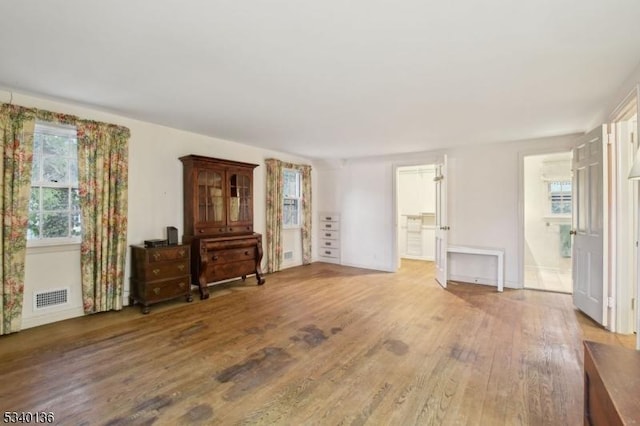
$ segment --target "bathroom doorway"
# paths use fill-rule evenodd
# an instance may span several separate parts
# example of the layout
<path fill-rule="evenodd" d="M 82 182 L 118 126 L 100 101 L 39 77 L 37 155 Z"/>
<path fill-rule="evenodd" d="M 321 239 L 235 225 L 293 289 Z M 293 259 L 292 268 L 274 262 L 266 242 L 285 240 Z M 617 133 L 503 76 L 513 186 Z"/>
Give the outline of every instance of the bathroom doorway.
<path fill-rule="evenodd" d="M 572 196 L 571 151 L 524 156 L 524 288 L 566 293 L 572 293 L 572 240 L 571 236 L 573 200 Z"/>

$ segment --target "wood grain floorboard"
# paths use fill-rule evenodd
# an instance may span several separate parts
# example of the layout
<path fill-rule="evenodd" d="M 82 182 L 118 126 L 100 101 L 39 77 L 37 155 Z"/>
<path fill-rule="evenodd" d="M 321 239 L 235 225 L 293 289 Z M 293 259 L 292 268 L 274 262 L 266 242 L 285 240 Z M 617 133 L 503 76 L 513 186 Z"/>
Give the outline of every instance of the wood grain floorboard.
<path fill-rule="evenodd" d="M 176 300 L 152 306 L 150 315 L 140 315 L 139 306 L 60 322 L 0 337 L 0 408 L 4 411 L 53 411 L 57 424 L 66 425 L 335 425 L 542 425 L 581 425 L 583 405 L 582 339 L 633 348 L 635 337 L 608 333 L 573 308 L 570 295 L 529 290 L 508 290 L 498 294 L 493 287 L 453 283 L 445 290 L 435 282 L 432 262 L 404 261 L 401 270 L 394 274 L 320 263 L 268 275 L 266 286 L 256 286 L 252 280 L 236 281 L 211 287 L 211 299 L 189 303 Z"/>

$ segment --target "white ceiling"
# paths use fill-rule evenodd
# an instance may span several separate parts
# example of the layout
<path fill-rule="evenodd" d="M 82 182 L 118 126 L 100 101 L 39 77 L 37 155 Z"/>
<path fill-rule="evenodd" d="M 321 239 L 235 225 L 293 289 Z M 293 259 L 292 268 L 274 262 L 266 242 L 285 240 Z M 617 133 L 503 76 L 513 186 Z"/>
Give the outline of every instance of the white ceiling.
<path fill-rule="evenodd" d="M 513 140 L 585 131 L 640 61 L 640 0 L 438 0 L 226 0 L 21 0 L 0 2 L 0 84 L 1 88 L 84 104 L 134 118 L 220 138 L 315 158 L 341 158 L 432 150 L 455 145 Z"/>

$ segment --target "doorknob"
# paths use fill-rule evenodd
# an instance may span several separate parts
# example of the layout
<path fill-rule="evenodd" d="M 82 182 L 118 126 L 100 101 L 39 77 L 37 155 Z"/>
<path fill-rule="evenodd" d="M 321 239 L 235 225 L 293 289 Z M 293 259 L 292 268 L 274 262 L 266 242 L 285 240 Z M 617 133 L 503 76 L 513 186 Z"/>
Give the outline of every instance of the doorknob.
<path fill-rule="evenodd" d="M 572 235 L 577 235 L 577 231 L 575 230 L 570 230 L 569 234 Z"/>
<path fill-rule="evenodd" d="M 448 226 L 441 226 L 440 229 L 443 230 L 448 230 L 451 228 Z"/>

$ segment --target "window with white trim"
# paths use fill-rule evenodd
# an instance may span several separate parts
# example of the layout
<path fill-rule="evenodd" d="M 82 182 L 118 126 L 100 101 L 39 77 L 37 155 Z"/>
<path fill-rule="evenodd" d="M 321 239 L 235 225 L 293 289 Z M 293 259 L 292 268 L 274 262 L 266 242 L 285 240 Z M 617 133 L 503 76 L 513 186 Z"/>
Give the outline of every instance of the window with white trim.
<path fill-rule="evenodd" d="M 75 126 L 66 126 L 49 123 L 37 122 L 35 126 L 33 144 L 33 161 L 27 239 L 30 246 L 46 244 L 56 244 L 79 243 L 81 235 L 81 222 L 78 187 L 77 132 Z"/>
<path fill-rule="evenodd" d="M 301 195 L 301 174 L 299 171 L 291 169 L 283 169 L 283 228 L 300 228 Z"/>
<path fill-rule="evenodd" d="M 549 206 L 549 215 L 554 216 L 570 216 L 572 213 L 572 180 L 563 180 L 561 181 L 552 181 L 548 182 Z"/>

